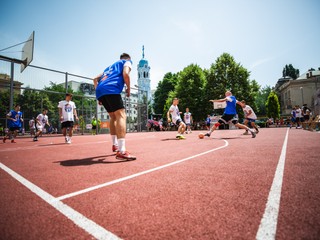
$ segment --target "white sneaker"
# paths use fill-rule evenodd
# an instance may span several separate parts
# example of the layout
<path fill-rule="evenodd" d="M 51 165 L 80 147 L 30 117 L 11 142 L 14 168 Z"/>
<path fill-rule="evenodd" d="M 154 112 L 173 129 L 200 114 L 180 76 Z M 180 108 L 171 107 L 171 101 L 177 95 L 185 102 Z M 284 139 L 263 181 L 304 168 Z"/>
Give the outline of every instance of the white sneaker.
<path fill-rule="evenodd" d="M 71 138 L 68 138 L 68 139 L 67 143 L 70 144 L 71 144 Z"/>

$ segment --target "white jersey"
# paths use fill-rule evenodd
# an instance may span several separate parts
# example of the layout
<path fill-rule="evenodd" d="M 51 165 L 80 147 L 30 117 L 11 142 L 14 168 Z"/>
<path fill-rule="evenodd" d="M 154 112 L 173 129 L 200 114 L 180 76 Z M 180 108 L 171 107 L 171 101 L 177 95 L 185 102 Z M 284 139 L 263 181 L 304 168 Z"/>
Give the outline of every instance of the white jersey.
<path fill-rule="evenodd" d="M 301 118 L 302 116 L 301 110 L 302 109 L 298 108 L 294 111 L 296 112 L 296 116 L 297 118 Z"/>
<path fill-rule="evenodd" d="M 252 108 L 248 105 L 245 105 L 247 106 L 243 108 L 244 114 L 245 114 L 245 118 L 253 119 L 256 120 L 257 118 L 257 117 Z M 245 113 L 250 111 L 251 109 L 251 114 L 248 114 L 248 115 Z"/>
<path fill-rule="evenodd" d="M 60 101 L 57 107 L 62 109 L 62 114 L 63 118 L 62 122 L 70 121 L 74 121 L 74 109 L 76 109 L 76 106 L 74 102 L 73 101 L 69 101 L 63 100 L 64 101 Z"/>
<path fill-rule="evenodd" d="M 176 122 L 179 118 L 182 122 L 180 115 L 179 109 L 178 106 L 171 105 L 171 106 L 169 110 L 171 114 L 172 122 L 175 123 L 176 123 Z"/>
<path fill-rule="evenodd" d="M 35 128 L 35 122 L 32 118 L 29 122 L 30 129 L 31 128 Z"/>
<path fill-rule="evenodd" d="M 37 118 L 38 121 L 37 123 L 37 127 L 44 127 L 48 122 L 48 117 L 47 115 L 43 115 L 42 113 L 38 115 Z M 39 123 L 38 123 L 39 121 L 40 122 L 40 126 Z"/>
<path fill-rule="evenodd" d="M 186 124 L 191 124 L 191 113 L 189 112 L 185 112 L 184 115 L 184 120 Z"/>

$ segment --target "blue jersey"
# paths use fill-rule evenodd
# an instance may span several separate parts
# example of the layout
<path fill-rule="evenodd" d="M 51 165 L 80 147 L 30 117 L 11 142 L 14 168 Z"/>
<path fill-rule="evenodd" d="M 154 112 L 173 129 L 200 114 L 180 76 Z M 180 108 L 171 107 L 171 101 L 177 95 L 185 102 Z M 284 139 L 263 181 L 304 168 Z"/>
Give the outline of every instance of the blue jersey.
<path fill-rule="evenodd" d="M 116 94 L 120 94 L 122 91 L 124 86 L 123 69 L 125 64 L 128 60 L 120 60 L 105 69 L 100 79 L 96 88 L 96 98 L 98 99 L 103 96 L 105 95 Z M 131 61 L 129 61 L 130 66 L 131 68 Z"/>
<path fill-rule="evenodd" d="M 22 112 L 16 112 L 15 110 L 11 110 L 7 115 L 8 116 L 11 118 L 15 119 L 17 121 L 14 121 L 10 119 L 8 119 L 8 122 L 9 128 L 16 127 L 21 128 L 22 126 L 22 122 L 21 120 L 22 116 Z"/>
<path fill-rule="evenodd" d="M 237 101 L 235 97 L 233 96 L 228 96 L 230 97 L 226 97 L 232 101 L 228 101 L 227 99 L 226 103 L 226 107 L 224 113 L 225 114 L 233 115 L 237 114 L 236 109 L 236 103 Z"/>

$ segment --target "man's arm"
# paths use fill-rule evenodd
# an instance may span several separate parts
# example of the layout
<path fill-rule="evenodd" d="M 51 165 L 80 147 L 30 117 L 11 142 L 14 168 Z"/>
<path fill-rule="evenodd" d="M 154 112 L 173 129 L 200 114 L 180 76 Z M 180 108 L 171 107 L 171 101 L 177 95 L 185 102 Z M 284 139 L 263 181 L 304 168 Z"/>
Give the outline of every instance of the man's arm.
<path fill-rule="evenodd" d="M 129 75 L 131 70 L 130 67 L 126 66 L 124 66 L 123 73 L 124 83 L 125 81 L 126 89 L 127 97 L 131 96 L 130 95 L 130 75 Z"/>
<path fill-rule="evenodd" d="M 98 82 L 99 78 L 100 79 L 102 75 L 102 73 L 100 74 L 93 79 L 94 85 L 95 90 L 96 89 Z"/>
<path fill-rule="evenodd" d="M 75 117 L 77 121 L 79 120 L 76 109 L 75 107 L 73 111 Z"/>
<path fill-rule="evenodd" d="M 211 100 L 208 101 L 212 102 L 226 102 L 227 100 L 227 98 L 223 98 L 225 99 Z"/>

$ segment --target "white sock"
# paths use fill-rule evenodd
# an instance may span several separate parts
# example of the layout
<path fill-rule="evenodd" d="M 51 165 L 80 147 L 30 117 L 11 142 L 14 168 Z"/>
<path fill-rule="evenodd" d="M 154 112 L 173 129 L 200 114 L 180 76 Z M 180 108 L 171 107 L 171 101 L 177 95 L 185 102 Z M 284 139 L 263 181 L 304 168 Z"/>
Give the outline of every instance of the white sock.
<path fill-rule="evenodd" d="M 125 138 L 121 138 L 123 139 L 118 139 L 119 150 L 122 154 L 123 153 L 126 151 L 125 144 Z"/>
<path fill-rule="evenodd" d="M 113 145 L 119 146 L 118 145 L 118 140 L 116 135 L 111 135 Z"/>

